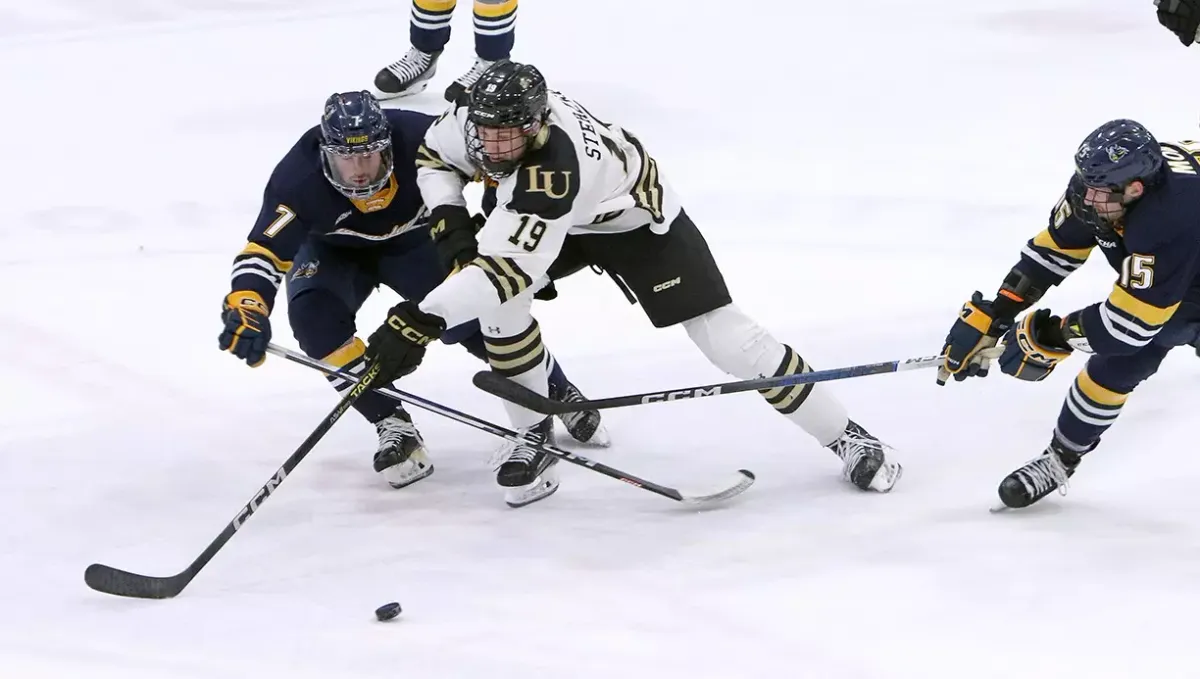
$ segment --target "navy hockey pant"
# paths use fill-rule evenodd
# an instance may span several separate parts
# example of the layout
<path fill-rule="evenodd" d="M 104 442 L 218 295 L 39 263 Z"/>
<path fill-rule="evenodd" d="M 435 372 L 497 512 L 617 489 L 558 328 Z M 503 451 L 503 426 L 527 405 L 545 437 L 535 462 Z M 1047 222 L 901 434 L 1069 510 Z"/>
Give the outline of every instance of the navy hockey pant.
<path fill-rule="evenodd" d="M 1098 442 L 1101 436 L 1116 419 L 1129 395 L 1141 382 L 1152 376 L 1171 349 L 1179 346 L 1200 344 L 1200 291 L 1194 291 L 1181 304 L 1169 321 L 1150 342 L 1133 353 L 1125 355 L 1093 355 L 1072 384 L 1059 415 L 1056 432 L 1059 439 L 1069 447 L 1081 451 L 1089 450 Z"/>
<path fill-rule="evenodd" d="M 362 341 L 351 342 L 356 334 L 356 313 L 374 290 L 383 284 L 407 300 L 420 301 L 444 280 L 446 274 L 438 259 L 434 245 L 424 230 L 416 230 L 397 237 L 385 245 L 367 249 L 357 249 L 332 246 L 317 240 L 310 240 L 298 251 L 287 281 L 288 316 L 295 337 L 306 354 L 314 358 L 326 360 L 352 373 L 362 372 Z M 486 361 L 486 352 L 477 321 L 447 329 L 441 340 L 447 344 L 461 343 L 471 354 Z M 395 412 L 396 402 L 372 392 L 362 396 L 354 406 L 370 421 L 375 422 Z M 330 380 L 340 392 L 351 386 L 348 382 L 335 378 Z"/>

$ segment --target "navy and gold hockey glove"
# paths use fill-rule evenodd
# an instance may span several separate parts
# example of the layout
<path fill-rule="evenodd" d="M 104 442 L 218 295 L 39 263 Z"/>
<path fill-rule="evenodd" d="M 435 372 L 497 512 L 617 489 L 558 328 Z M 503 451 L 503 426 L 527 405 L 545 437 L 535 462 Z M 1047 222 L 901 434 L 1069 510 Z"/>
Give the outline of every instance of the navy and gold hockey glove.
<path fill-rule="evenodd" d="M 1157 17 L 1160 24 L 1175 34 L 1184 46 L 1189 46 L 1197 40 L 1197 33 L 1200 28 L 1200 0 L 1154 0 L 1157 8 Z"/>
<path fill-rule="evenodd" d="M 264 300 L 256 291 L 234 291 L 224 299 L 222 317 L 224 328 L 219 337 L 219 348 L 225 351 L 229 351 L 252 367 L 260 366 L 265 360 L 267 346 L 271 338 L 271 330 L 269 318 L 269 310 Z"/>
<path fill-rule="evenodd" d="M 421 311 L 415 302 L 405 301 L 390 309 L 388 320 L 369 336 L 365 357 L 368 362 L 380 364 L 379 383 L 385 384 L 415 371 L 422 361 L 428 344 L 440 338 L 445 329 L 445 321 L 440 317 Z"/>
<path fill-rule="evenodd" d="M 993 348 L 1011 324 L 1011 320 L 994 318 L 992 301 L 982 299 L 982 292 L 976 291 L 968 302 L 963 305 L 958 318 L 947 335 L 942 352 L 944 359 L 937 375 L 937 383 L 943 386 L 951 375 L 957 381 L 962 381 L 969 377 L 982 377 L 987 376 L 992 358 L 986 350 Z"/>
<path fill-rule="evenodd" d="M 430 226 L 430 235 L 437 249 L 440 262 L 448 272 L 454 273 L 464 267 L 478 256 L 476 233 L 483 223 L 473 218 L 465 206 L 443 205 L 435 208 L 431 211 L 428 222 Z"/>
<path fill-rule="evenodd" d="M 1063 320 L 1051 314 L 1050 309 L 1041 309 L 1027 315 L 1017 324 L 1010 329 L 1005 337 L 1006 345 L 998 361 L 1003 373 L 1028 381 L 1040 381 L 1049 375 L 1059 363 L 1070 355 L 1072 351 L 1064 332 Z"/>

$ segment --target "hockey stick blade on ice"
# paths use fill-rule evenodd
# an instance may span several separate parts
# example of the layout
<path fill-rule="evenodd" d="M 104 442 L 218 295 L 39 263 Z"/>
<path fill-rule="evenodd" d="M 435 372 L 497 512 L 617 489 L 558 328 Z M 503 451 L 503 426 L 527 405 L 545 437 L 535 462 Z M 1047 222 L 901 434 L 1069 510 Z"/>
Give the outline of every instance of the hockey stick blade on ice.
<path fill-rule="evenodd" d="M 701 398 L 752 391 L 758 391 L 798 385 L 941 366 L 944 357 L 939 355 L 905 359 L 787 375 L 708 385 L 592 400 L 560 402 L 541 395 L 491 371 L 481 371 L 474 376 L 473 383 L 482 390 L 517 405 L 539 413 L 553 415 Z M 995 347 L 982 352 L 986 358 L 996 358 L 1002 349 Z"/>
<path fill-rule="evenodd" d="M 541 445 L 540 449 L 557 458 L 664 497 L 689 505 L 699 506 L 710 505 L 729 499 L 742 493 L 754 483 L 755 477 L 751 471 L 743 469 L 738 471 L 728 483 L 710 492 L 694 493 L 686 492 L 637 477 L 617 469 L 551 445 Z M 373 390 L 398 402 L 410 404 L 509 441 L 520 441 L 520 434 L 512 430 L 413 394 L 385 387 L 378 387 Z M 268 352 L 307 367 L 353 382 L 358 381 L 358 377 L 339 370 L 333 366 L 298 353 L 272 344 L 268 346 Z"/>
<path fill-rule="evenodd" d="M 363 393 L 367 392 L 380 371 L 377 365 L 367 370 L 355 386 L 266 483 L 236 515 L 220 534 L 184 571 L 172 576 L 160 577 L 141 575 L 99 564 L 92 564 L 85 571 L 85 582 L 92 590 L 119 596 L 150 599 L 165 599 L 177 596 L 271 495 Z"/>

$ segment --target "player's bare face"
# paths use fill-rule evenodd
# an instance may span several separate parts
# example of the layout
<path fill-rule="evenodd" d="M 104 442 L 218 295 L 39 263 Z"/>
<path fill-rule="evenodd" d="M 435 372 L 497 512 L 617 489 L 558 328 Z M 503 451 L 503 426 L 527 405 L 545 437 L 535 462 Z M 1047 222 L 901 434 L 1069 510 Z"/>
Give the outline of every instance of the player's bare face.
<path fill-rule="evenodd" d="M 501 128 L 479 126 L 478 132 L 484 153 L 490 161 L 510 161 L 519 159 L 524 152 L 527 140 L 524 130 L 519 127 L 507 127 Z"/>
<path fill-rule="evenodd" d="M 330 160 L 334 167 L 336 174 L 349 184 L 361 187 L 366 186 L 380 176 L 383 162 L 381 151 L 366 154 L 332 155 Z"/>

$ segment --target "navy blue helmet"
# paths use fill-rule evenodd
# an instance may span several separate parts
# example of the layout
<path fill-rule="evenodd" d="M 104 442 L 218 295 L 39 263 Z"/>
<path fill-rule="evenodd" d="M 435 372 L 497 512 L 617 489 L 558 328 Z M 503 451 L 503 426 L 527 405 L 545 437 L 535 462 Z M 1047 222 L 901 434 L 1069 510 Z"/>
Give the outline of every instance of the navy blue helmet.
<path fill-rule="evenodd" d="M 1080 145 L 1075 157 L 1076 173 L 1087 187 L 1121 190 L 1132 181 L 1139 180 L 1151 185 L 1163 166 L 1164 160 L 1159 143 L 1145 127 L 1134 121 L 1126 119 L 1117 119 L 1104 124 L 1092 132 Z"/>
<path fill-rule="evenodd" d="M 1143 125 L 1129 119 L 1117 119 L 1105 123 L 1090 133 L 1080 145 L 1075 155 L 1075 175 L 1069 184 L 1068 199 L 1077 217 L 1099 232 L 1108 232 L 1126 211 L 1128 202 L 1124 197 L 1125 188 L 1133 181 L 1141 181 L 1146 190 L 1157 183 L 1163 172 L 1164 160 L 1159 143 Z M 1090 188 L 1093 202 L 1087 202 Z"/>
<path fill-rule="evenodd" d="M 468 154 L 483 171 L 494 178 L 506 176 L 516 170 L 520 160 L 535 136 L 539 133 L 548 113 L 548 89 L 543 75 L 532 65 L 503 60 L 488 68 L 470 90 L 466 130 L 468 138 Z M 488 131 L 488 143 L 500 153 L 488 154 L 480 131 L 480 127 L 503 131 L 499 132 Z"/>
<path fill-rule="evenodd" d="M 369 197 L 387 185 L 393 172 L 393 156 L 390 125 L 376 97 L 367 91 L 335 93 L 326 100 L 320 125 L 322 136 L 322 163 L 325 176 L 338 191 L 350 198 L 359 199 Z"/>

